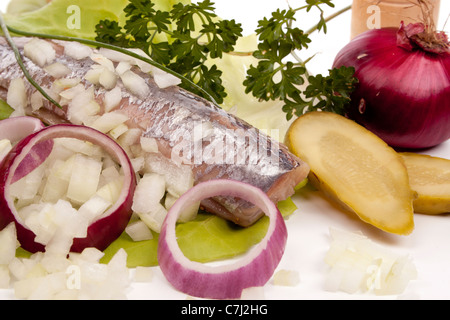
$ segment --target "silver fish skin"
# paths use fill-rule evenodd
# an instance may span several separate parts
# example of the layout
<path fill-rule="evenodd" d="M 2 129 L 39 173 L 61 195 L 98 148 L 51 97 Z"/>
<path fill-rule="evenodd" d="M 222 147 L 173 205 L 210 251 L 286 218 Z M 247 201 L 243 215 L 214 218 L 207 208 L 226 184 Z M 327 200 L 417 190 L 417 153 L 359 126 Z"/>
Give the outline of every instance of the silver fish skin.
<path fill-rule="evenodd" d="M 253 185 L 266 192 L 273 202 L 284 200 L 293 194 L 295 186 L 306 178 L 309 172 L 309 166 L 300 159 L 289 152 L 286 146 L 233 115 L 219 108 L 208 101 L 177 86 L 162 88 L 155 83 L 155 78 L 144 67 L 134 64 L 126 65 L 130 62 L 126 57 L 109 50 L 95 49 L 87 56 L 76 56 L 67 49 L 71 44 L 62 41 L 40 40 L 50 44 L 54 51 L 54 57 L 44 65 L 39 65 L 24 53 L 24 48 L 29 41 L 37 39 L 21 38 L 14 38 L 23 58 L 25 66 L 35 81 L 44 88 L 51 88 L 58 79 L 73 79 L 87 90 L 93 90 L 95 100 L 100 108 L 98 114 L 105 113 L 105 96 L 114 89 L 119 88 L 121 93 L 120 101 L 113 111 L 128 115 L 127 126 L 139 130 L 139 135 L 156 139 L 160 154 L 149 155 L 146 161 L 163 160 L 179 166 L 188 166 L 192 170 L 195 183 L 215 179 L 233 179 Z M 264 214 L 261 209 L 243 199 L 227 197 L 216 197 L 202 201 L 202 208 L 244 227 L 251 225 Z M 69 123 L 81 124 L 72 116 L 75 111 L 70 109 L 70 104 L 62 105 L 63 109 L 58 108 L 44 99 L 41 108 L 32 107 L 32 98 L 36 91 L 26 80 L 27 104 L 24 108 L 24 113 L 39 118 L 48 124 Z M 15 79 L 24 77 L 11 48 L 4 39 L 0 37 L 0 97 L 6 99 L 11 82 Z M 102 67 L 110 69 L 116 76 L 116 82 L 113 89 L 86 80 L 88 72 Z M 118 74 L 119 64 L 134 76 L 144 90 L 137 92 Z M 50 74 L 48 67 L 55 64 L 67 67 L 67 71 L 63 77 L 58 78 Z M 59 95 L 50 90 L 50 96 L 61 100 Z M 76 43 L 80 49 L 83 45 Z"/>

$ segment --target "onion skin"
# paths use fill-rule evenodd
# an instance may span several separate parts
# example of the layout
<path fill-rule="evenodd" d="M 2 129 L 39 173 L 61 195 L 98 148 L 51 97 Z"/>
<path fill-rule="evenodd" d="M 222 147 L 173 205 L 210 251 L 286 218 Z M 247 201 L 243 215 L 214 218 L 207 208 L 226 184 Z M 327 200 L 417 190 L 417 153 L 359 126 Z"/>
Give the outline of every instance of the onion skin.
<path fill-rule="evenodd" d="M 87 228 L 87 238 L 74 238 L 70 252 L 81 252 L 88 247 L 94 247 L 102 251 L 124 231 L 131 217 L 132 212 L 131 208 L 134 190 L 136 185 L 136 178 L 128 156 L 118 144 L 107 136 L 91 128 L 73 125 L 63 124 L 45 128 L 28 136 L 16 144 L 0 165 L 0 230 L 12 222 L 16 224 L 17 237 L 23 249 L 33 253 L 40 251 L 45 251 L 45 246 L 35 241 L 35 234 L 19 221 L 15 207 L 8 198 L 8 186 L 14 178 L 15 170 L 18 166 L 17 161 L 22 162 L 32 148 L 42 141 L 62 137 L 75 138 L 91 142 L 100 146 L 116 160 L 120 162 L 125 174 L 125 181 L 118 201 L 101 217 Z"/>
<path fill-rule="evenodd" d="M 397 35 L 402 29 L 398 30 L 394 28 L 385 28 L 367 31 L 355 38 L 339 52 L 335 59 L 333 67 L 338 68 L 342 66 L 355 67 L 355 75 L 359 82 L 351 97 L 351 102 L 346 115 L 376 134 L 392 147 L 414 149 L 433 147 L 449 139 L 450 135 L 450 55 L 448 51 L 440 53 L 431 53 L 413 44 L 411 51 L 397 45 Z"/>
<path fill-rule="evenodd" d="M 187 294 L 198 297 L 214 299 L 239 299 L 244 288 L 263 286 L 271 277 L 283 255 L 287 239 L 287 231 L 283 218 L 274 203 L 260 189 L 244 183 L 231 180 L 212 180 L 207 182 L 199 183 L 178 199 L 169 211 L 163 224 L 158 243 L 158 261 L 161 269 L 167 280 L 177 289 Z M 260 207 L 269 217 L 271 222 L 266 235 L 264 239 L 244 257 L 235 263 L 217 267 L 213 267 L 189 260 L 182 253 L 176 241 L 175 227 L 177 219 L 183 209 L 198 201 L 219 195 L 232 196 L 243 198 Z"/>

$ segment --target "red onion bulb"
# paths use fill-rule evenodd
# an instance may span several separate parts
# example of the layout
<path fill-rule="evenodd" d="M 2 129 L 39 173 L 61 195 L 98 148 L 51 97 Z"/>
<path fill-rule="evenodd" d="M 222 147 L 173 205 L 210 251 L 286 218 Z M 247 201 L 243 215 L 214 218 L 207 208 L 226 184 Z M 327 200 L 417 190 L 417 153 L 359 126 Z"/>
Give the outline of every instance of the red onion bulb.
<path fill-rule="evenodd" d="M 394 147 L 405 148 L 425 148 L 437 145 L 450 138 L 450 51 L 447 36 L 443 32 L 437 33 L 429 33 L 422 23 L 406 25 L 402 24 L 399 30 L 392 28 L 377 29 L 368 31 L 355 38 L 339 52 L 335 59 L 333 67 L 354 66 L 359 83 L 351 97 L 351 104 L 346 115 L 376 134 L 388 144 Z"/>

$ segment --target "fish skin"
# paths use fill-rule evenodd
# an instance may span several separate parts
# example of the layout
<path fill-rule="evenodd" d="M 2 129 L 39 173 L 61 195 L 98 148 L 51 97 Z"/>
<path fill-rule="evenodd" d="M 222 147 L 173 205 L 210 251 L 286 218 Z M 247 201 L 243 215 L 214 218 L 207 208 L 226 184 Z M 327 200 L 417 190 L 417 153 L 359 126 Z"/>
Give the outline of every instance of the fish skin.
<path fill-rule="evenodd" d="M 126 125 L 132 128 L 140 128 L 143 136 L 156 138 L 160 153 L 168 160 L 190 166 L 193 170 L 195 183 L 215 179 L 232 179 L 248 183 L 258 187 L 268 194 L 273 202 L 284 200 L 293 194 L 295 186 L 306 178 L 309 172 L 308 165 L 288 151 L 287 147 L 235 116 L 230 114 L 204 99 L 176 86 L 161 89 L 156 84 L 153 77 L 133 66 L 132 71 L 144 78 L 149 89 L 143 97 L 139 97 L 124 88 L 119 78 L 117 85 L 122 87 L 122 100 L 116 109 L 130 117 Z M 201 203 L 204 209 L 244 227 L 251 225 L 265 214 L 257 207 L 242 199 L 218 197 L 213 199 L 206 199 Z M 45 40 L 51 43 L 56 53 L 55 62 L 60 62 L 72 71 L 63 78 L 78 78 L 86 88 L 94 87 L 95 99 L 103 109 L 104 96 L 108 90 L 98 85 L 92 84 L 83 78 L 95 63 L 91 58 L 74 59 L 64 53 L 64 42 Z M 23 78 L 23 74 L 10 47 L 4 38 L 0 38 L 0 97 L 6 98 L 9 84 L 15 78 Z M 66 123 L 71 121 L 67 106 L 63 106 L 62 110 L 45 100 L 42 108 L 33 112 L 29 106 L 24 110 L 27 114 L 39 118 L 48 124 Z M 24 38 L 14 38 L 20 50 L 26 67 L 32 77 L 40 86 L 49 87 L 55 79 L 42 68 L 23 55 L 23 46 L 30 39 Z M 26 81 L 28 98 L 37 90 Z M 247 152 L 242 157 L 242 150 Z M 106 56 L 108 51 L 102 51 Z"/>

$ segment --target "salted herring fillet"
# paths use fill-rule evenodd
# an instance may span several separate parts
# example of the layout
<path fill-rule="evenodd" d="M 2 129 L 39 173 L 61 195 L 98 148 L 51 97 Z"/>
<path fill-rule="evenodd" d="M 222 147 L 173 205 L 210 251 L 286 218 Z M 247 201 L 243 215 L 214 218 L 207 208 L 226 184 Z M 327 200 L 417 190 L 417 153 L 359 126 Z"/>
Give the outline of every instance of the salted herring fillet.
<path fill-rule="evenodd" d="M 71 123 L 91 126 L 102 114 L 126 115 L 125 126 L 138 132 L 139 136 L 150 137 L 156 140 L 160 156 L 170 163 L 191 168 L 195 183 L 218 178 L 239 180 L 258 187 L 267 193 L 274 203 L 283 200 L 294 194 L 294 187 L 308 176 L 309 166 L 288 151 L 285 146 L 242 120 L 224 111 L 208 101 L 174 85 L 165 87 L 155 83 L 160 72 L 151 66 L 110 50 L 91 48 L 78 43 L 27 38 L 14 38 L 23 58 L 26 67 L 32 77 L 53 98 L 62 106 L 62 111 L 45 99 L 25 80 L 26 101 L 23 106 L 15 106 L 14 116 L 23 114 L 37 117 L 48 124 Z M 261 210 L 243 199 L 217 197 L 201 202 L 204 209 L 244 227 L 252 224 L 263 215 Z M 4 38 L 0 38 L 0 97 L 6 101 L 12 80 L 25 78 L 11 48 Z"/>

